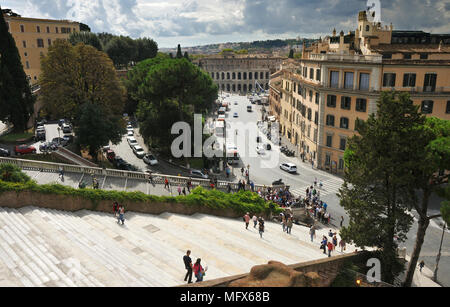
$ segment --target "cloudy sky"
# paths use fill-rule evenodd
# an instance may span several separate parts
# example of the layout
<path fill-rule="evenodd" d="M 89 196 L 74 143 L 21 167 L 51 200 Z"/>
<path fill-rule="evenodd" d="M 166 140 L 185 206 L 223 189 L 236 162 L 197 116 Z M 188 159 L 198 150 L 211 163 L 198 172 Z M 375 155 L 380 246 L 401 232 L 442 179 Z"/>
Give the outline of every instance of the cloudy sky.
<path fill-rule="evenodd" d="M 278 38 L 313 37 L 330 34 L 333 28 L 346 32 L 356 28 L 358 11 L 366 9 L 368 0 L 172 0 L 168 1 L 156 0 L 0 0 L 1 8 L 9 8 L 25 17 L 33 17 L 59 19 L 70 19 L 88 24 L 94 32 L 108 32 L 116 34 L 128 35 L 135 38 L 146 36 L 155 39 L 161 47 L 175 47 L 179 42 L 184 46 L 192 46 L 213 43 L 261 40 Z M 381 22 L 388 24 L 393 23 L 395 29 L 410 30 L 424 30 L 436 33 L 450 33 L 450 0 L 370 0 L 370 2 L 381 2 Z"/>

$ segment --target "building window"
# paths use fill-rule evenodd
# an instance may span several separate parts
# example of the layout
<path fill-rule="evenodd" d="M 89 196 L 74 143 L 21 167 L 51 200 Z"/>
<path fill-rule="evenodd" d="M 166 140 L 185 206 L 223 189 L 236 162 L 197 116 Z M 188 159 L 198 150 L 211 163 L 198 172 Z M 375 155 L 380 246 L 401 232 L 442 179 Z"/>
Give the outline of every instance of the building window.
<path fill-rule="evenodd" d="M 321 70 L 319 69 L 317 70 L 316 71 L 316 80 L 320 82 L 321 80 Z"/>
<path fill-rule="evenodd" d="M 338 88 L 339 84 L 339 72 L 337 71 L 331 71 L 330 74 L 330 87 L 334 88 Z"/>
<path fill-rule="evenodd" d="M 27 48 L 26 41 L 23 41 L 23 48 Z"/>
<path fill-rule="evenodd" d="M 365 28 L 366 32 L 368 32 L 370 31 L 370 26 L 368 25 L 366 25 L 366 30 Z"/>
<path fill-rule="evenodd" d="M 326 120 L 326 125 L 329 126 L 334 127 L 335 123 L 335 116 L 333 115 L 327 115 Z"/>
<path fill-rule="evenodd" d="M 46 29 L 48 34 L 49 32 L 50 34 L 50 27 L 47 26 Z"/>
<path fill-rule="evenodd" d="M 344 168 L 344 160 L 343 159 L 339 159 L 339 163 L 338 166 L 339 170 L 343 170 Z"/>
<path fill-rule="evenodd" d="M 51 46 L 51 39 L 48 39 L 48 46 Z"/>
<path fill-rule="evenodd" d="M 30 69 L 30 66 L 28 61 L 26 61 L 26 69 Z"/>
<path fill-rule="evenodd" d="M 316 91 L 315 102 L 317 104 L 319 104 L 320 98 L 320 94 L 317 92 Z"/>
<path fill-rule="evenodd" d="M 25 32 L 24 25 L 20 25 L 20 29 L 23 34 Z"/>
<path fill-rule="evenodd" d="M 267 80 L 270 79 L 270 73 L 268 72 L 266 72 L 266 78 Z"/>
<path fill-rule="evenodd" d="M 382 58 L 385 59 L 392 59 L 392 54 L 388 53 L 386 53 L 382 55 Z"/>
<path fill-rule="evenodd" d="M 450 114 L 450 101 L 447 101 L 446 110 L 446 114 Z"/>
<path fill-rule="evenodd" d="M 428 54 L 424 53 L 423 53 L 421 54 L 420 55 L 420 59 L 424 60 L 428 59 Z"/>
<path fill-rule="evenodd" d="M 411 54 L 410 53 L 406 53 L 405 55 L 404 53 L 404 59 L 411 59 Z"/>
<path fill-rule="evenodd" d="M 367 104 L 367 100 L 365 99 L 357 98 L 356 101 L 356 111 L 361 112 L 366 112 Z"/>
<path fill-rule="evenodd" d="M 433 111 L 433 106 L 434 102 L 430 100 L 425 100 L 427 101 L 422 101 L 421 112 L 424 114 L 431 114 Z"/>
<path fill-rule="evenodd" d="M 243 74 L 243 80 L 247 80 L 247 74 L 245 71 Z"/>
<path fill-rule="evenodd" d="M 336 106 L 336 101 L 337 97 L 334 95 L 328 95 L 327 98 L 327 106 L 330 107 L 335 108 Z"/>
<path fill-rule="evenodd" d="M 37 44 L 38 48 L 44 48 L 44 43 L 43 39 L 37 39 Z"/>
<path fill-rule="evenodd" d="M 309 101 L 312 102 L 313 94 L 313 93 L 310 89 L 309 94 Z"/>
<path fill-rule="evenodd" d="M 37 26 L 37 33 L 40 33 L 40 26 Z"/>
<path fill-rule="evenodd" d="M 341 99 L 341 109 L 348 110 L 352 109 L 351 108 L 351 97 L 342 96 Z"/>
<path fill-rule="evenodd" d="M 308 108 L 308 110 L 307 117 L 310 122 L 312 118 L 312 112 L 311 108 Z"/>
<path fill-rule="evenodd" d="M 367 73 L 361 73 L 360 76 L 359 89 L 362 90 L 369 90 L 370 75 Z"/>
<path fill-rule="evenodd" d="M 312 79 L 314 79 L 314 69 L 312 68 L 310 68 L 310 74 L 309 78 Z"/>
<path fill-rule="evenodd" d="M 264 73 L 262 72 L 260 72 L 260 78 L 261 80 L 264 79 Z"/>
<path fill-rule="evenodd" d="M 329 166 L 331 163 L 331 158 L 330 154 L 326 154 L 325 162 L 325 166 Z"/>
<path fill-rule="evenodd" d="M 429 74 L 425 74 L 424 85 L 424 91 L 427 92 L 434 92 L 436 87 L 437 74 L 433 73 Z"/>
<path fill-rule="evenodd" d="M 326 142 L 326 146 L 331 148 L 332 146 L 332 142 L 333 136 L 331 135 L 327 135 Z"/>
<path fill-rule="evenodd" d="M 363 122 L 364 121 L 358 118 L 355 120 L 355 131 L 359 131 L 357 130 L 361 127 L 360 126 Z"/>
<path fill-rule="evenodd" d="M 345 87 L 347 89 L 353 89 L 354 79 L 354 73 L 352 72 L 345 72 L 344 88 Z"/>
<path fill-rule="evenodd" d="M 383 79 L 383 87 L 395 87 L 396 75 L 395 73 L 385 73 Z"/>
<path fill-rule="evenodd" d="M 59 28 L 57 27 L 55 27 L 55 32 L 58 33 L 59 33 Z"/>
<path fill-rule="evenodd" d="M 234 71 L 232 74 L 232 79 L 235 80 L 236 79 L 236 75 Z M 233 89 L 233 91 L 234 91 L 234 90 Z"/>
<path fill-rule="evenodd" d="M 28 56 L 27 52 L 24 52 L 24 56 L 27 57 Z"/>
<path fill-rule="evenodd" d="M 317 125 L 318 123 L 318 113 L 316 110 L 315 115 L 314 123 Z"/>
<path fill-rule="evenodd" d="M 416 74 L 412 73 L 406 73 L 404 74 L 403 87 L 415 87 L 416 81 Z"/>
<path fill-rule="evenodd" d="M 340 141 L 340 150 L 345 150 L 346 148 L 346 138 L 341 138 Z"/>
<path fill-rule="evenodd" d="M 345 117 L 341 117 L 340 122 L 340 128 L 345 129 L 349 129 L 349 119 Z"/>

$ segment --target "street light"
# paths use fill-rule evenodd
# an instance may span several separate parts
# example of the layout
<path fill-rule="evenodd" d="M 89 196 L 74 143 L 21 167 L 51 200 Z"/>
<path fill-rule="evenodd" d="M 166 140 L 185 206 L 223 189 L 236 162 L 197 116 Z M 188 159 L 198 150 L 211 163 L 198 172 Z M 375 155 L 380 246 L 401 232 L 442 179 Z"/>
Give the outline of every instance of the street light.
<path fill-rule="evenodd" d="M 58 125 L 58 129 L 57 127 L 59 137 L 58 140 L 58 141 L 59 146 L 61 142 L 60 139 L 61 139 L 60 134 L 61 129 Z"/>

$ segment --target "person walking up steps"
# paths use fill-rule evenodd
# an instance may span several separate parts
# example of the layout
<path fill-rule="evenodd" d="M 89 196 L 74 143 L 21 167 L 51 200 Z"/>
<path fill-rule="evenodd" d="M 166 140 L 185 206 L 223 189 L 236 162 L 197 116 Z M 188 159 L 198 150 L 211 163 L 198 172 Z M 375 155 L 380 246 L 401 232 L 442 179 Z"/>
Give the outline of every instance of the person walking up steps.
<path fill-rule="evenodd" d="M 195 275 L 197 279 L 196 282 L 200 282 L 203 281 L 203 276 L 205 275 L 205 271 L 203 267 L 201 265 L 201 260 L 199 257 L 196 261 L 196 262 L 193 267 L 193 270 Z"/>
<path fill-rule="evenodd" d="M 293 226 L 293 222 L 292 217 L 289 217 L 286 223 L 286 232 L 289 234 L 291 234 L 292 226 Z"/>
<path fill-rule="evenodd" d="M 333 245 L 331 241 L 330 240 L 327 244 L 328 252 L 328 257 L 331 257 L 331 253 L 333 249 Z"/>
<path fill-rule="evenodd" d="M 252 219 L 254 224 L 254 228 L 256 228 L 258 221 L 258 219 L 256 215 L 255 216 L 254 214 Z"/>
<path fill-rule="evenodd" d="M 339 245 L 341 249 L 341 253 L 343 253 L 346 249 L 346 245 L 345 240 L 341 239 L 341 242 L 340 240 Z"/>
<path fill-rule="evenodd" d="M 312 225 L 309 232 L 310 233 L 311 241 L 312 243 L 315 236 L 315 227 L 316 226 Z"/>
<path fill-rule="evenodd" d="M 261 216 L 261 218 L 259 222 L 259 232 L 261 239 L 262 237 L 263 232 L 264 234 L 264 220 Z"/>
<path fill-rule="evenodd" d="M 117 214 L 119 210 L 119 206 L 117 202 L 115 202 L 114 201 L 113 206 L 114 217 L 117 217 Z"/>
<path fill-rule="evenodd" d="M 183 259 L 187 272 L 185 276 L 184 281 L 188 281 L 188 284 L 192 283 L 192 276 L 193 272 L 192 261 L 190 257 L 191 252 L 189 249 L 186 254 L 183 258 Z"/>
<path fill-rule="evenodd" d="M 244 215 L 243 219 L 245 223 L 246 229 L 248 229 L 248 227 L 250 219 L 249 213 L 248 212 Z"/>
<path fill-rule="evenodd" d="M 119 207 L 119 214 L 118 221 L 119 225 L 121 221 L 123 226 L 124 224 L 124 206 L 122 205 L 120 206 Z"/>

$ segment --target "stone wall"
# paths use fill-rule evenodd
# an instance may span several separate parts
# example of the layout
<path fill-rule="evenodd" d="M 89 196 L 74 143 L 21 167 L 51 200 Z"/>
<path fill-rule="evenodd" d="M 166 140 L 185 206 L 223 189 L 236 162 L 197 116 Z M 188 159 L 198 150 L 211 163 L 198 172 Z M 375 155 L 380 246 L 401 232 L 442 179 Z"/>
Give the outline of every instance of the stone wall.
<path fill-rule="evenodd" d="M 18 193 L 14 191 L 0 193 L 0 207 L 20 208 L 29 206 L 59 210 L 74 212 L 84 209 L 94 211 L 112 213 L 112 207 L 113 201 L 106 200 L 95 203 L 88 199 L 67 195 L 46 194 L 32 191 L 26 191 Z M 176 203 L 144 202 L 120 202 L 120 204 L 125 206 L 126 211 L 157 215 L 164 213 L 171 213 L 185 215 L 192 215 L 197 213 L 229 218 L 238 218 L 242 215 L 229 209 L 219 209 L 209 208 L 205 206 L 199 206 Z M 266 219 L 268 218 L 265 214 L 260 214 Z"/>

